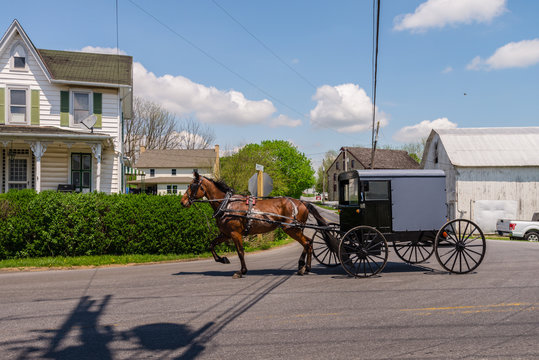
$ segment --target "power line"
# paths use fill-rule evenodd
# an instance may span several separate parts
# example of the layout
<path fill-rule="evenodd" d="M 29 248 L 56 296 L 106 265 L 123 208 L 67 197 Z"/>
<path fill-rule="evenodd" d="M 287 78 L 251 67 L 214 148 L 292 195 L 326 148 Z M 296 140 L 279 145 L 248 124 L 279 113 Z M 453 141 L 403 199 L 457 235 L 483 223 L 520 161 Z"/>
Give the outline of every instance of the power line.
<path fill-rule="evenodd" d="M 277 54 L 267 45 L 249 30 L 238 20 L 232 15 L 222 6 L 214 0 L 212 0 L 213 3 L 235 22 L 246 32 L 254 39 L 271 54 L 279 61 L 303 80 L 308 84 L 315 89 L 318 89 L 313 83 L 291 66 L 285 61 Z"/>
<path fill-rule="evenodd" d="M 298 115 L 303 118 L 306 116 L 301 112 L 290 106 L 261 88 L 253 82 L 243 76 L 225 64 L 203 49 L 175 30 L 142 7 L 136 3 L 132 0 L 127 0 L 131 3 L 144 13 L 149 16 L 172 33 L 216 63 L 234 75 L 276 102 L 284 106 Z"/>

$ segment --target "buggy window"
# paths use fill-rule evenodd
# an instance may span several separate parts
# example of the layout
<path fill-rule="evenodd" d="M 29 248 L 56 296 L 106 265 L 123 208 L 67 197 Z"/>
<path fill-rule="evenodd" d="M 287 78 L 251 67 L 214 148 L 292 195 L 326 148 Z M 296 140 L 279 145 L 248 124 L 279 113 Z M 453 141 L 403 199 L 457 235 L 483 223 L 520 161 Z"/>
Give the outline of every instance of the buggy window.
<path fill-rule="evenodd" d="M 364 197 L 366 201 L 373 200 L 389 200 L 389 181 L 370 181 L 364 183 Z"/>
<path fill-rule="evenodd" d="M 357 205 L 359 197 L 359 184 L 358 179 L 352 179 L 340 182 L 340 204 L 345 205 Z"/>

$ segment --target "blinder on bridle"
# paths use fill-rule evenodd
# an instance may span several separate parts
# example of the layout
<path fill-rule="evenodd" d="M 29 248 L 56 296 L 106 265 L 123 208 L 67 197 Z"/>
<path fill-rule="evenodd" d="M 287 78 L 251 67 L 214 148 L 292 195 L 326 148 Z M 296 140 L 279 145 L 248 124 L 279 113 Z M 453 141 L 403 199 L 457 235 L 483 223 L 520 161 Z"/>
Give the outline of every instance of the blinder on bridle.
<path fill-rule="evenodd" d="M 199 178 L 197 182 L 194 182 L 189 185 L 189 194 L 188 198 L 189 204 L 193 204 L 196 199 L 195 197 L 201 187 L 204 192 L 204 188 L 202 186 L 202 180 Z"/>

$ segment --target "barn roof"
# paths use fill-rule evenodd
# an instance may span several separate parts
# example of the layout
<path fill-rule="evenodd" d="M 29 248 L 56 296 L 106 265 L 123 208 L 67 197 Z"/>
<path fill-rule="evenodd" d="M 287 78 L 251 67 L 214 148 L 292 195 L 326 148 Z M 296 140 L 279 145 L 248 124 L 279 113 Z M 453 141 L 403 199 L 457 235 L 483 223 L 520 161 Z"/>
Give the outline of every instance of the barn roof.
<path fill-rule="evenodd" d="M 500 128 L 468 128 L 446 129 L 433 129 L 430 134 L 425 147 L 425 155 L 437 133 L 441 142 L 453 166 L 470 167 L 495 167 L 518 166 L 539 166 L 539 127 L 502 127 Z M 426 156 L 422 156 L 424 162 Z"/>

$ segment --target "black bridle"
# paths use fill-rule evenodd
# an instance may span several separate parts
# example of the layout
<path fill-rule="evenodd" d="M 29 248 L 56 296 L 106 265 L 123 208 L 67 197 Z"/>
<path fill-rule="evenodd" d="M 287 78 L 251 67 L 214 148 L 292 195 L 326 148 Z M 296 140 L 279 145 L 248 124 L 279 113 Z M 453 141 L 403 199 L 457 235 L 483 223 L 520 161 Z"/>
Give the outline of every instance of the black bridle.
<path fill-rule="evenodd" d="M 196 183 L 194 182 L 189 185 L 189 190 L 188 199 L 189 205 L 193 204 L 197 199 L 195 197 L 199 190 L 200 189 L 202 189 L 203 193 L 202 197 L 203 197 L 207 194 L 202 186 L 202 181 L 200 178 Z"/>

